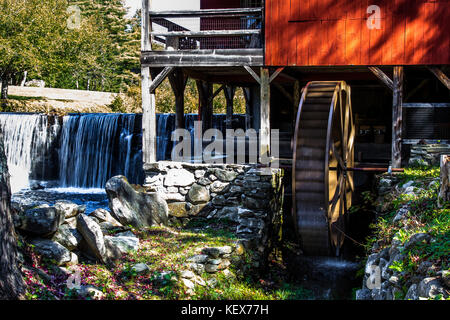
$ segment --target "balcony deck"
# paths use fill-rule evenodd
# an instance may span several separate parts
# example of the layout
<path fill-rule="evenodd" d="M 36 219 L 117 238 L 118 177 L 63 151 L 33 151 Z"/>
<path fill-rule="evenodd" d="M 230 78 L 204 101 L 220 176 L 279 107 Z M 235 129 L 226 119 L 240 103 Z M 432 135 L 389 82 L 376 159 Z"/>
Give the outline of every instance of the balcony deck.
<path fill-rule="evenodd" d="M 151 50 L 142 50 L 141 55 L 141 62 L 144 67 L 203 67 L 222 66 L 226 67 L 249 66 L 264 66 L 264 39 L 263 35 L 264 21 L 262 8 L 238 8 L 236 9 L 213 9 L 190 11 L 149 12 L 148 29 L 153 44 Z"/>

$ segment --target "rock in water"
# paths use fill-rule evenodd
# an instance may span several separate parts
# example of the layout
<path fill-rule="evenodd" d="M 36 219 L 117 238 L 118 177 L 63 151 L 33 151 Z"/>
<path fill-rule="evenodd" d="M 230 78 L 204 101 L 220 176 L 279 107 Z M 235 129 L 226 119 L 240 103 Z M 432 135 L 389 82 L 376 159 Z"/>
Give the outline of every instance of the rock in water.
<path fill-rule="evenodd" d="M 105 187 L 109 201 L 111 212 L 119 222 L 126 226 L 130 225 L 137 228 L 155 225 L 168 225 L 168 206 L 166 201 L 157 193 L 146 193 L 135 190 L 128 182 L 124 176 L 117 176 L 110 179 L 107 183 Z"/>

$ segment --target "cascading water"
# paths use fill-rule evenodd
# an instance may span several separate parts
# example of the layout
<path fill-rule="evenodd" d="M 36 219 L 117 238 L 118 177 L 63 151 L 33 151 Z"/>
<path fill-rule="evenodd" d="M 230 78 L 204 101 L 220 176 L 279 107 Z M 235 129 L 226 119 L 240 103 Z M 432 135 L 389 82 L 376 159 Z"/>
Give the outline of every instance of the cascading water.
<path fill-rule="evenodd" d="M 7 158 L 8 167 L 10 175 L 11 190 L 13 193 L 29 186 L 29 176 L 33 168 L 33 162 L 39 158 L 43 158 L 43 154 L 46 150 L 47 138 L 47 129 L 48 125 L 47 116 L 35 114 L 16 114 L 4 113 L 0 115 L 0 127 L 3 133 L 5 151 Z"/>
<path fill-rule="evenodd" d="M 60 187 L 97 188 L 103 188 L 110 177 L 120 174 L 126 175 L 131 183 L 138 183 L 140 169 L 142 161 L 137 153 L 133 152 L 133 143 L 136 115 L 132 114 L 127 115 L 117 114 L 89 114 L 85 115 L 69 115 L 64 117 L 61 136 L 61 147 L 59 153 L 59 167 Z"/>
<path fill-rule="evenodd" d="M 24 114 L 0 113 L 0 127 L 3 131 L 7 158 L 11 177 L 12 193 L 28 187 L 30 180 L 37 180 L 44 185 L 51 185 L 61 188 L 104 188 L 108 179 L 116 175 L 125 175 L 131 183 L 139 184 L 143 182 L 142 157 L 142 116 L 134 114 L 73 114 L 62 117 L 37 114 Z M 171 139 L 171 133 L 175 128 L 175 114 L 157 114 L 157 160 L 170 160 L 173 143 Z M 192 144 L 194 141 L 194 123 L 199 117 L 195 114 L 186 114 L 185 119 L 185 127 L 191 132 Z M 225 131 L 225 115 L 213 115 L 213 127 Z M 235 119 L 243 123 L 244 117 L 236 114 Z"/>

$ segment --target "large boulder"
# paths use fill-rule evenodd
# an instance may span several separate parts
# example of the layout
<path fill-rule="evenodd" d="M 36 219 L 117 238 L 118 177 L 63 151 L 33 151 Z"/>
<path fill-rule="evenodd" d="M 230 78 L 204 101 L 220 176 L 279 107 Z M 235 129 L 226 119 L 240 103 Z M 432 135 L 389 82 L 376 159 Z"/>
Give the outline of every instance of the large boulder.
<path fill-rule="evenodd" d="M 27 210 L 21 214 L 19 218 L 20 222 L 18 227 L 19 229 L 30 233 L 37 236 L 41 236 L 45 237 L 53 234 L 57 231 L 59 227 L 64 221 L 64 215 L 59 211 L 53 207 L 45 206 Z"/>
<path fill-rule="evenodd" d="M 49 259 L 54 261 L 58 265 L 63 265 L 69 263 L 72 259 L 72 255 L 70 251 L 60 244 L 56 242 L 46 239 L 34 239 L 29 242 L 34 246 L 34 250 L 39 254 Z"/>
<path fill-rule="evenodd" d="M 123 255 L 139 249 L 139 239 L 134 236 L 122 235 L 124 236 L 104 236 L 104 240 L 106 248 L 106 254 L 110 260 L 115 260 L 120 259 Z"/>
<path fill-rule="evenodd" d="M 157 193 L 145 193 L 137 190 L 130 185 L 124 176 L 117 176 L 110 179 L 107 183 L 105 188 L 108 196 L 110 209 L 115 218 L 121 223 L 126 226 L 130 225 L 137 228 L 156 225 L 167 225 L 168 221 L 168 211 L 169 213 L 167 202 Z"/>
<path fill-rule="evenodd" d="M 96 258 L 103 262 L 107 262 L 107 258 L 106 254 L 107 252 L 102 231 L 99 225 L 91 218 L 83 214 L 80 214 L 77 219 L 77 229 L 81 234 L 91 252 L 88 252 L 94 254 Z"/>
<path fill-rule="evenodd" d="M 192 173 L 185 169 L 170 169 L 167 174 L 164 180 L 164 186 L 168 187 L 173 186 L 180 186 L 185 187 L 191 185 L 195 182 L 195 177 Z"/>

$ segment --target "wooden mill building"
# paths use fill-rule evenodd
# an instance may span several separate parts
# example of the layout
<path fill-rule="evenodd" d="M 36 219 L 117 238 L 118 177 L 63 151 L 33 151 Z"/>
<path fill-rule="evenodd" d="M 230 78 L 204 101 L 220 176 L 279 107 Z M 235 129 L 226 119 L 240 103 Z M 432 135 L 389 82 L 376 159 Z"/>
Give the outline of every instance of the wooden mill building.
<path fill-rule="evenodd" d="M 212 126 L 212 100 L 223 89 L 227 100 L 227 125 L 232 128 L 233 98 L 237 87 L 243 87 L 246 101 L 246 126 L 260 132 L 259 155 L 271 155 L 271 129 L 279 129 L 281 159 L 290 159 L 292 168 L 294 212 L 301 212 L 299 219 L 306 221 L 313 210 L 307 203 L 323 197 L 333 203 L 331 211 L 335 210 L 337 197 L 344 203 L 348 190 L 353 188 L 350 169 L 356 166 L 392 165 L 396 169 L 405 164 L 410 146 L 419 142 L 445 142 L 450 140 L 450 82 L 448 77 L 450 61 L 450 1 L 443 0 L 200 0 L 200 10 L 152 12 L 151 0 L 142 0 L 142 63 L 144 163 L 156 162 L 155 90 L 167 76 L 176 96 L 176 121 L 178 128 L 184 125 L 183 96 L 187 78 L 196 79 L 199 95 L 199 117 L 203 122 L 203 131 Z M 300 224 L 300 231 L 307 236 L 314 230 Z M 221 84 L 220 89 L 214 92 L 212 84 Z M 312 239 L 311 249 L 321 240 Z M 325 186 L 325 194 L 317 193 Z"/>

